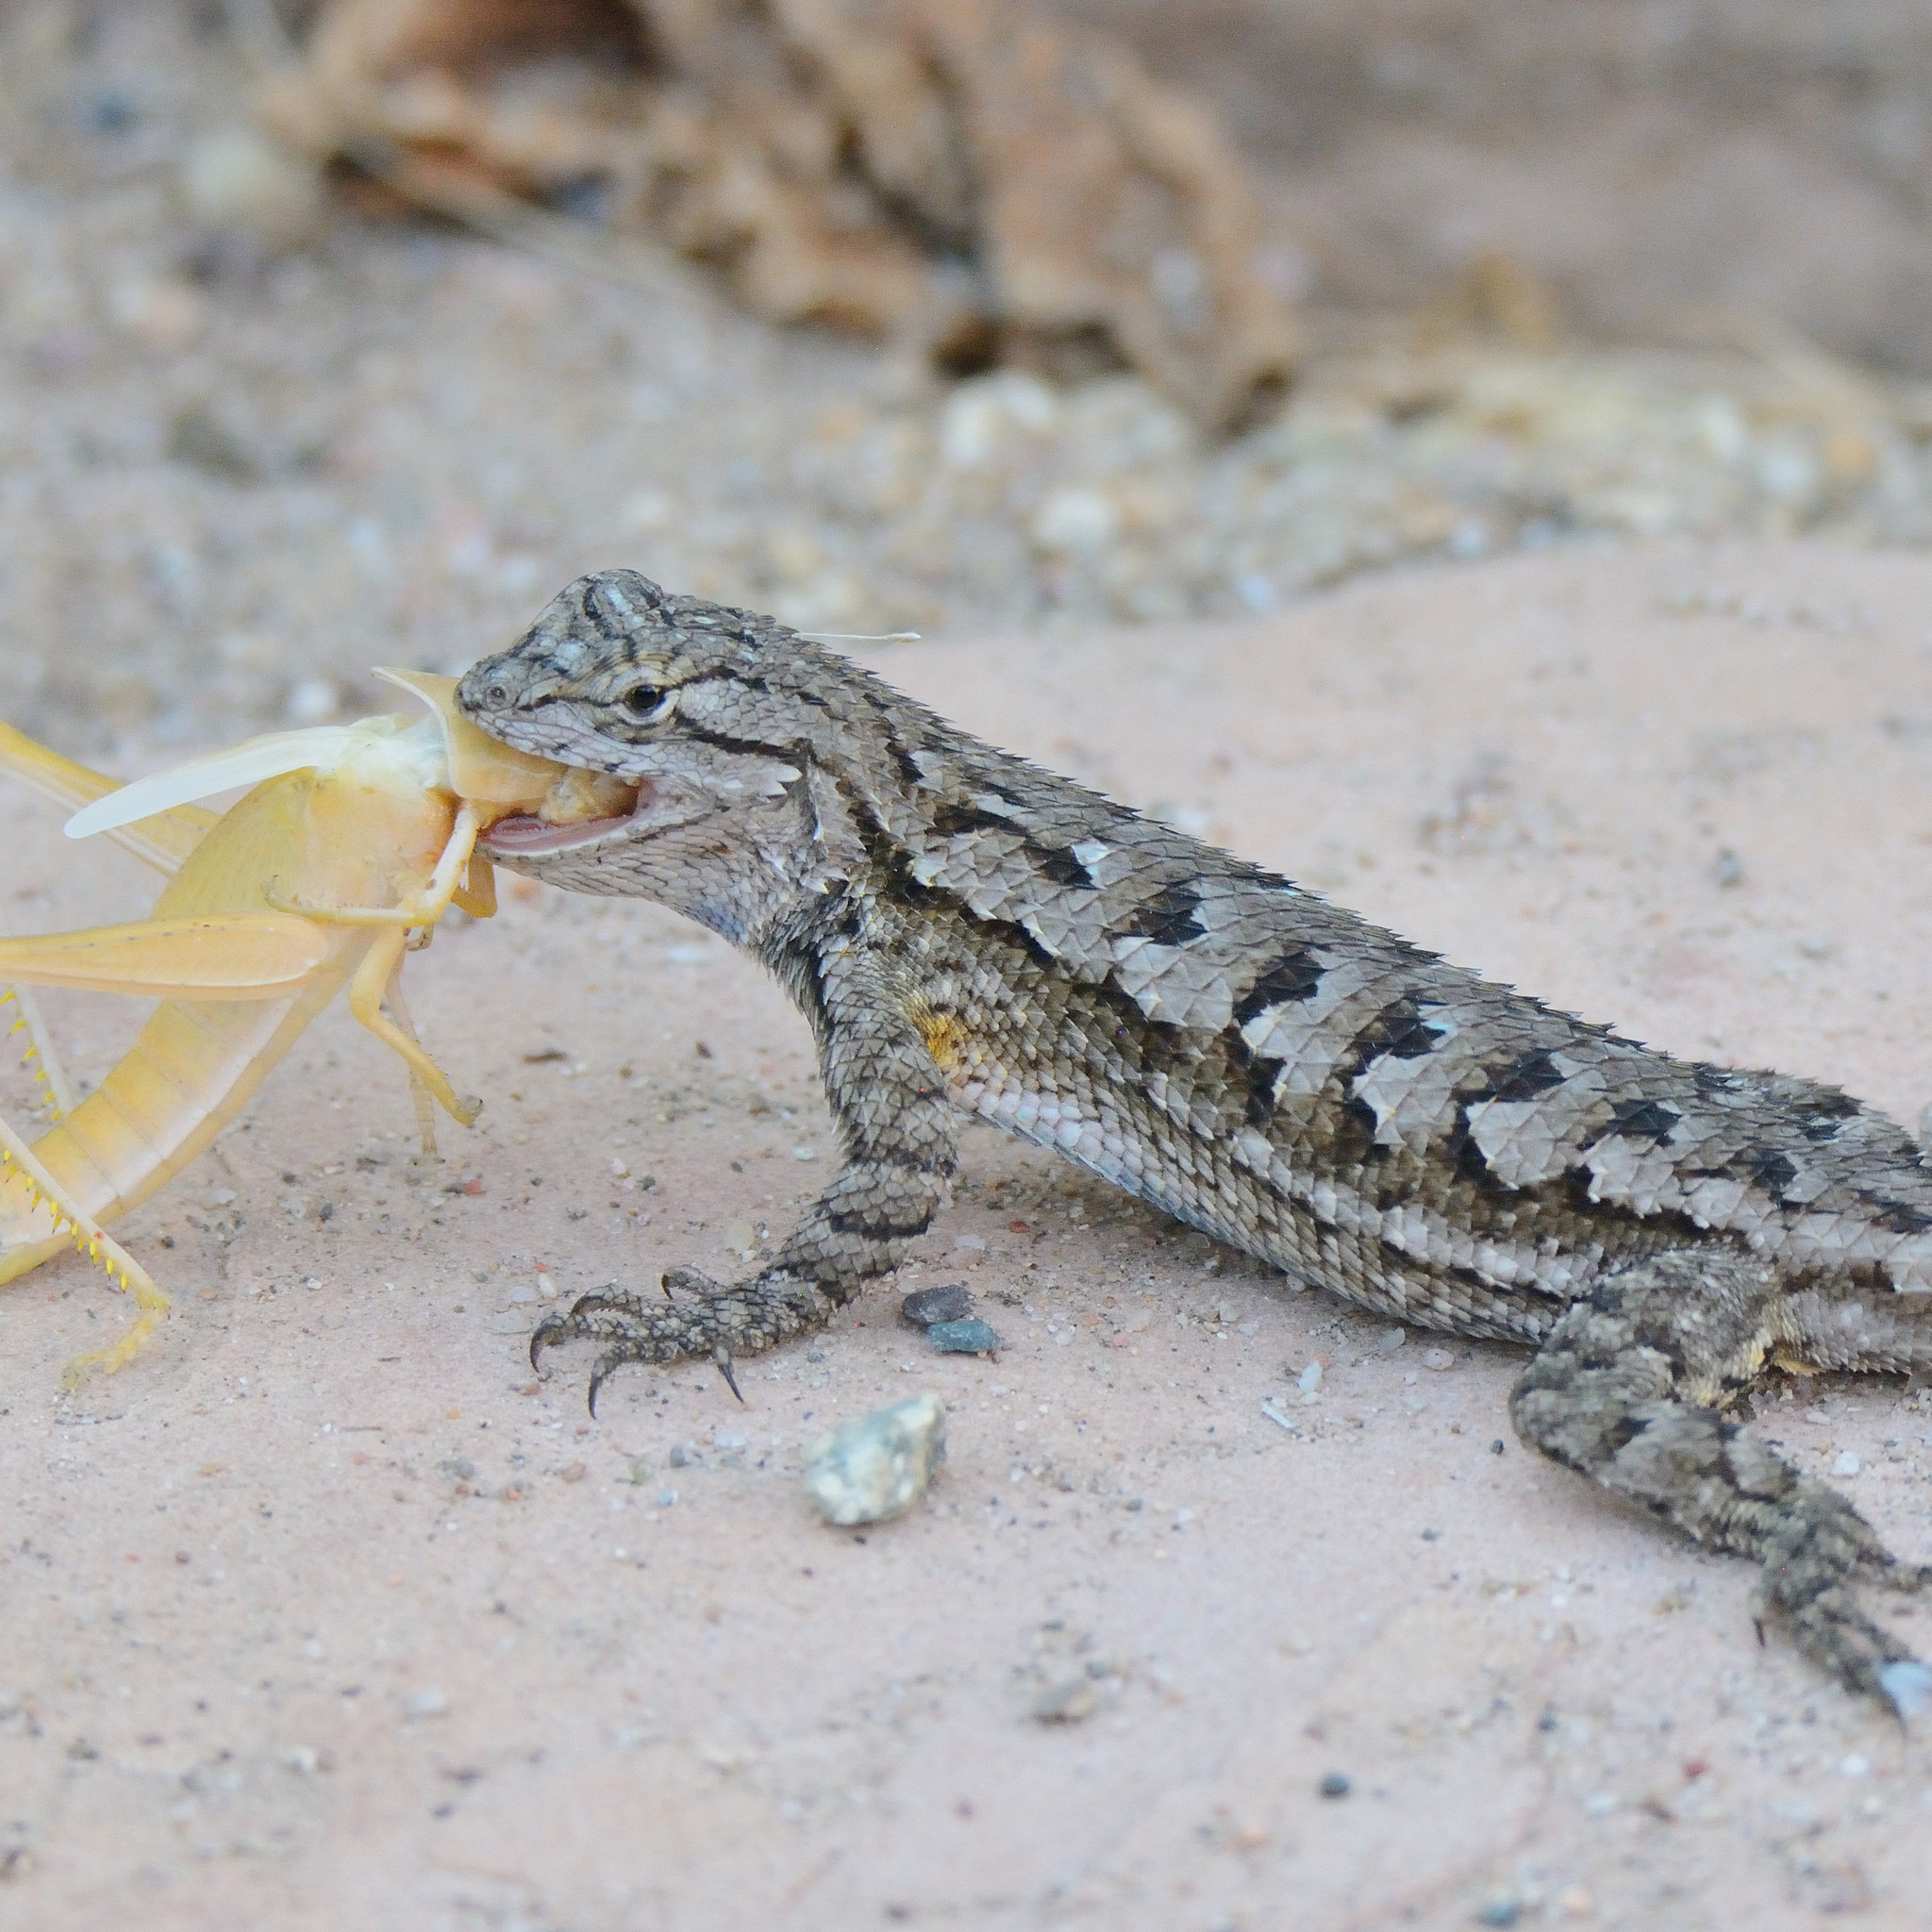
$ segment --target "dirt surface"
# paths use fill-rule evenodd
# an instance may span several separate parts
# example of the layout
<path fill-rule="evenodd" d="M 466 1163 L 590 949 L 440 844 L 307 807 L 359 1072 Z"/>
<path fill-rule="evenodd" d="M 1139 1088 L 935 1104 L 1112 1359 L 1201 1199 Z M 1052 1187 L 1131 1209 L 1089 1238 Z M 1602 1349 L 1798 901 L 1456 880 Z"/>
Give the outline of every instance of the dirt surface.
<path fill-rule="evenodd" d="M 1932 373 L 1932 261 L 1922 216 L 1932 176 L 1932 25 L 1923 8 L 1887 0 L 1066 0 L 1067 10 L 1129 37 L 1159 76 L 1185 83 L 1214 102 L 1257 169 L 1279 235 L 1306 251 L 1308 282 L 1324 299 L 1382 306 L 1425 295 L 1484 249 L 1505 247 L 1551 283 L 1586 327 L 1650 341 L 1694 324 L 1699 311 L 1777 318 L 1840 353 Z"/>
<path fill-rule="evenodd" d="M 0 1926 L 572 1928 L 926 1925 L 1306 1928 L 1537 1924 L 1658 1928 L 1923 1924 L 1928 1748 L 1752 1632 L 1750 1573 L 1694 1553 L 1520 1451 L 1504 1418 L 1518 1356 L 1370 1323 L 1261 1274 L 1042 1155 L 971 1134 L 958 1198 L 911 1265 L 811 1345 L 743 1365 L 741 1407 L 708 1367 L 619 1375 L 588 1423 L 578 1358 L 531 1377 L 525 1340 L 548 1301 L 679 1261 L 724 1272 L 825 1178 L 832 1155 L 803 1024 L 758 971 L 669 914 L 529 891 L 490 925 L 451 922 L 409 974 L 428 1043 L 489 1110 L 426 1181 L 410 1170 L 401 1071 L 338 1009 L 320 1023 L 211 1155 L 124 1228 L 176 1312 L 132 1369 L 62 1400 L 58 1369 L 122 1314 L 81 1261 L 55 1263 L 0 1296 L 7 1367 L 0 1413 Z M 1504 560 L 1351 588 L 1264 623 L 876 652 L 885 672 L 974 728 L 1237 847 L 1456 958 L 1678 1052 L 1832 1079 L 1912 1121 L 1932 1086 L 1931 561 L 1790 546 Z M 1903 1554 L 1932 1555 L 1932 1408 L 1894 1384 L 1783 1385 L 1757 1424 L 1850 1491 Z M 831 1422 L 926 1388 L 949 1406 L 951 1460 L 923 1507 L 868 1534 L 819 1525 L 801 1491 L 803 1447 Z M 65 848 L 50 811 L 17 800 L 5 886 L 20 926 L 128 915 L 151 888 L 113 852 Z M 996 1359 L 934 1356 L 894 1312 L 908 1289 L 963 1282 L 1007 1342 Z M 132 1031 L 130 1012 L 74 996 L 53 1006 L 70 1062 L 95 1078 Z"/>
<path fill-rule="evenodd" d="M 1058 388 L 1017 369 L 957 383 L 840 336 L 763 326 L 734 307 L 721 280 L 640 242 L 623 285 L 420 220 L 365 221 L 344 197 L 317 201 L 312 232 L 264 233 L 231 162 L 256 70 L 206 7 L 0 2 L 0 715 L 73 753 L 203 743 L 379 708 L 373 660 L 443 669 L 509 637 L 538 600 L 582 569 L 626 562 L 675 586 L 828 630 L 968 635 L 1265 612 L 1374 566 L 1677 533 L 1717 537 L 1831 530 L 1868 543 L 1932 542 L 1932 392 L 1833 361 L 1757 319 L 1757 347 L 1608 348 L 1566 337 L 1538 281 L 1498 255 L 1436 315 L 1358 318 L 1316 355 L 1276 422 L 1217 442 L 1133 375 Z M 1832 221 L 1790 216 L 1775 233 L 1835 234 Z M 1511 246 L 1507 225 L 1489 225 L 1482 245 Z M 1465 249 L 1428 286 L 1471 266 Z"/>

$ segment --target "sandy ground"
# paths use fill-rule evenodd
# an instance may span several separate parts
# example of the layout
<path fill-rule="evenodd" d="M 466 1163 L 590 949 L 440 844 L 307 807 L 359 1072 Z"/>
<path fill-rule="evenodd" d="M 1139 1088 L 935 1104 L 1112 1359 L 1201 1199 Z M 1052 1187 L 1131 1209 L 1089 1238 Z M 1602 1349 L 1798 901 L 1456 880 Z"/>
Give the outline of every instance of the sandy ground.
<path fill-rule="evenodd" d="M 533 1379 L 525 1340 L 545 1299 L 682 1260 L 723 1272 L 745 1224 L 781 1231 L 832 1158 L 803 1025 L 758 971 L 666 913 L 526 890 L 491 927 L 453 923 L 411 970 L 414 1009 L 434 1048 L 490 1109 L 426 1185 L 410 1174 L 400 1071 L 338 1010 L 319 1024 L 212 1154 L 126 1226 L 177 1308 L 138 1364 L 63 1401 L 58 1373 L 122 1312 L 84 1263 L 57 1262 L 0 1298 L 0 1927 L 732 1928 L 916 1925 L 1310 1928 L 1533 1924 L 1659 1927 L 1923 1923 L 1932 1753 L 1753 1629 L 1749 1572 L 1684 1548 L 1518 1448 L 1504 1419 L 1513 1355 L 1390 1331 L 1249 1267 L 1040 1154 L 974 1134 L 958 1200 L 913 1264 L 812 1345 L 746 1365 L 741 1408 L 709 1368 L 620 1375 L 587 1423 L 578 1358 Z M 1250 625 L 880 652 L 887 673 L 974 728 L 1239 848 L 1456 958 L 1676 1051 L 1838 1080 L 1909 1121 L 1932 1092 L 1932 561 L 1792 547 L 1527 558 L 1365 584 Z M 1782 1388 L 1758 1421 L 1810 1470 L 1859 1458 L 1846 1485 L 1904 1553 L 1932 1555 L 1932 1408 L 1879 1384 Z M 819 1526 L 801 1495 L 802 1446 L 832 1421 L 927 1387 L 950 1407 L 951 1465 L 916 1514 L 865 1535 Z M 52 812 L 17 801 L 5 880 L 18 926 L 129 915 L 151 888 L 112 852 L 64 848 Z M 1008 1344 L 995 1360 L 935 1357 L 894 1315 L 907 1288 L 964 1281 Z M 114 1002 L 70 998 L 53 1008 L 71 1062 L 97 1077 L 133 1024 Z"/>

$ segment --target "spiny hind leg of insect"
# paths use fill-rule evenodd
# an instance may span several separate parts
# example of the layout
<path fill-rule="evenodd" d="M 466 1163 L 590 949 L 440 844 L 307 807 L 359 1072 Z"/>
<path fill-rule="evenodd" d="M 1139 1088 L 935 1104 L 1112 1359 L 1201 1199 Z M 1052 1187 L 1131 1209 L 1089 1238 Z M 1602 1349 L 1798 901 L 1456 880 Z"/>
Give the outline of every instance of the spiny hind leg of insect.
<path fill-rule="evenodd" d="M 137 1318 L 107 1347 L 76 1356 L 63 1367 L 62 1387 L 73 1388 L 89 1368 L 98 1367 L 110 1374 L 137 1354 L 171 1303 L 142 1267 L 89 1214 L 78 1206 L 35 1156 L 30 1144 L 0 1118 L 0 1163 L 52 1219 L 54 1231 L 70 1231 L 77 1249 L 100 1265 L 112 1280 L 135 1297 Z"/>
<path fill-rule="evenodd" d="M 455 1119 L 466 1126 L 473 1124 L 481 1110 L 481 1099 L 458 1095 L 440 1067 L 405 1026 L 381 1009 L 399 972 L 407 936 L 405 928 L 393 925 L 375 939 L 351 981 L 348 992 L 350 1008 L 357 1020 L 398 1054 L 429 1094 Z"/>
<path fill-rule="evenodd" d="M 73 1089 L 43 1022 L 38 1003 L 25 986 L 11 986 L 0 991 L 0 1006 L 13 1005 L 17 1012 L 8 1032 L 26 1032 L 27 1041 L 21 1057 L 33 1074 L 42 1103 L 56 1121 L 75 1108 Z"/>

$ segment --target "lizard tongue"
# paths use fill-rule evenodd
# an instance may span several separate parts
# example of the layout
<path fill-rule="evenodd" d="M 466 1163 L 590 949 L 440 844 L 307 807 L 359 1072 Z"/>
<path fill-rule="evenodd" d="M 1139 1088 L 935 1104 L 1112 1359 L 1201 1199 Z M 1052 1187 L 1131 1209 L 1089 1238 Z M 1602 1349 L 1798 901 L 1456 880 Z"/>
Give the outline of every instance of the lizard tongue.
<path fill-rule="evenodd" d="M 509 854 L 534 853 L 562 850 L 604 837 L 629 823 L 627 816 L 593 818 L 555 824 L 529 814 L 516 814 L 495 822 L 479 842 L 485 849 Z"/>

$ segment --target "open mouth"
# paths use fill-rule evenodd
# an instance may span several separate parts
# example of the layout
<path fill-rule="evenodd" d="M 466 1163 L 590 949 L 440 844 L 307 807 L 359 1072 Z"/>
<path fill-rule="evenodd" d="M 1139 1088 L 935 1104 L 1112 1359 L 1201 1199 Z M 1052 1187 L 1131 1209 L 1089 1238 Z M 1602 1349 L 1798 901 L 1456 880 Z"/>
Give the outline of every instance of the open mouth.
<path fill-rule="evenodd" d="M 628 816 L 591 819 L 558 824 L 547 823 L 533 814 L 516 814 L 496 822 L 479 841 L 481 848 L 508 855 L 533 854 L 564 850 L 597 840 L 624 827 L 628 822 Z"/>
<path fill-rule="evenodd" d="M 557 782 L 535 814 L 516 812 L 494 823 L 478 841 L 482 848 L 508 856 L 555 852 L 591 843 L 622 830 L 651 793 L 651 786 L 625 783 L 604 774 L 572 770 Z"/>

